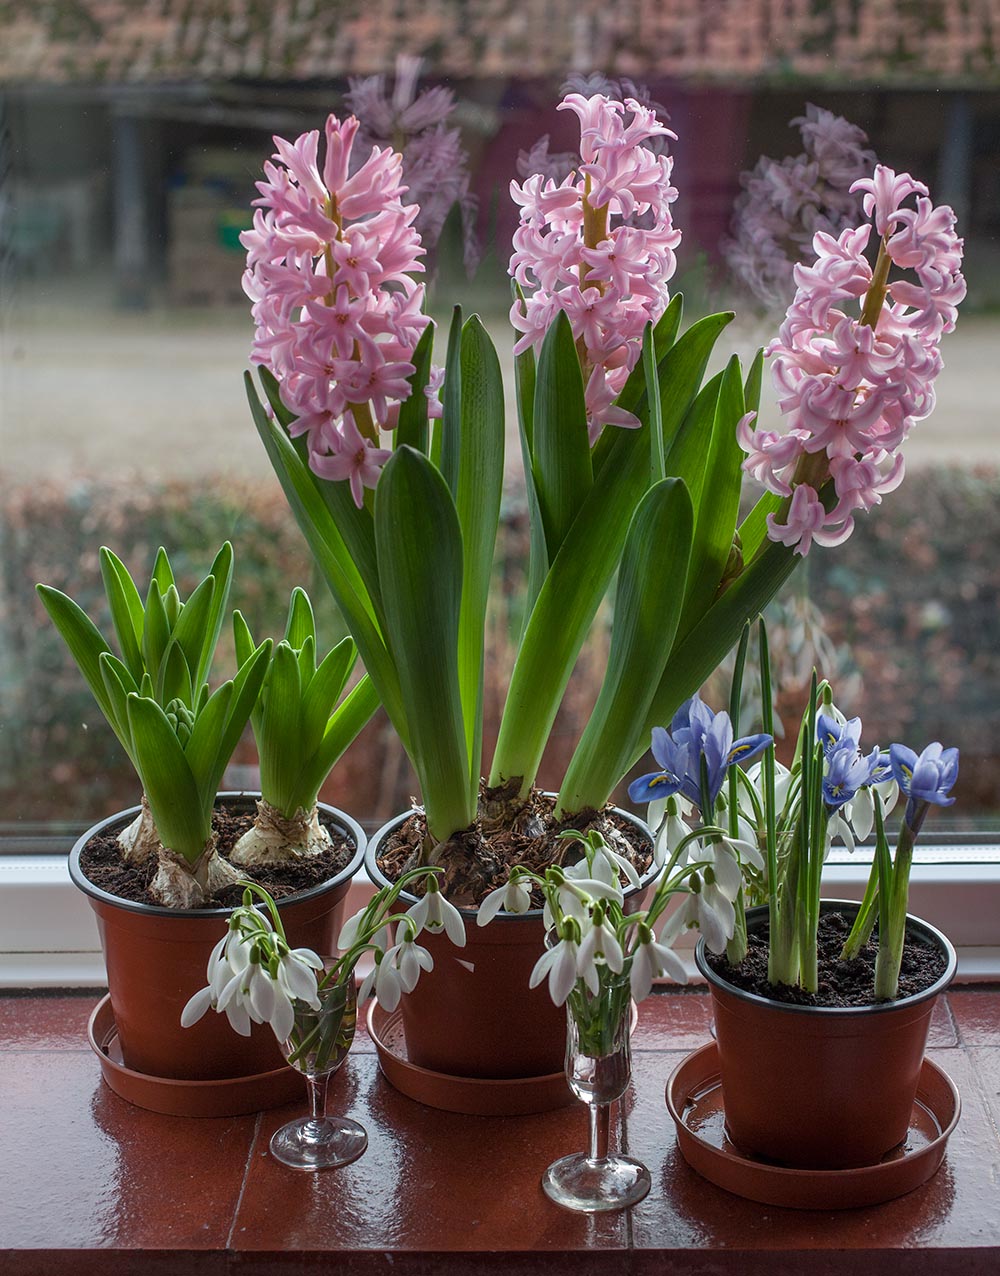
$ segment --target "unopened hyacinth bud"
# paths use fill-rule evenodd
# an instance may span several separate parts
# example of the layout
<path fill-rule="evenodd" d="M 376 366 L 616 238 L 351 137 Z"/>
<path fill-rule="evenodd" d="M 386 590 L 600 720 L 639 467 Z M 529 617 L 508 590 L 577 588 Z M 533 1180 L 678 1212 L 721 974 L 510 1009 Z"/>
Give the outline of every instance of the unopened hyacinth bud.
<path fill-rule="evenodd" d="M 777 340 L 768 348 L 780 409 L 790 425 L 786 433 L 753 429 L 754 414 L 748 414 L 738 426 L 738 439 L 748 455 L 743 467 L 772 492 L 787 498 L 781 513 L 768 516 L 768 536 L 805 555 L 813 544 L 838 545 L 852 533 L 856 513 L 869 511 L 903 480 L 903 458 L 900 450 L 915 423 L 930 414 L 934 404 L 933 383 L 941 368 L 940 338 L 954 328 L 958 304 L 966 293 L 961 269 L 962 241 L 955 234 L 952 210 L 931 205 L 925 187 L 911 177 L 878 165 L 873 176 L 853 183 L 881 238 L 875 269 L 865 257 L 871 226 L 845 230 L 836 238 L 820 231 L 814 238 L 815 265 L 795 267 L 797 291 Z M 891 276 L 892 267 L 914 272 L 916 280 Z M 917 208 L 901 207 L 910 196 L 916 196 Z M 829 481 L 833 489 L 828 497 L 821 494 Z"/>
<path fill-rule="evenodd" d="M 560 309 L 568 316 L 581 358 L 590 441 L 595 442 L 606 424 L 636 428 L 639 419 L 614 403 L 640 353 L 643 329 L 662 315 L 669 299 L 667 284 L 674 273 L 680 234 L 672 225 L 670 206 L 678 194 L 670 183 L 672 159 L 649 148 L 650 140 L 676 137 L 656 117 L 654 111 L 632 98 L 622 102 L 600 94 L 587 97 L 571 92 L 558 108 L 575 112 L 581 121 L 580 163 L 562 182 L 537 174 L 511 186 L 512 197 L 521 206 L 520 225 L 514 236 L 510 273 L 526 295 L 511 308 L 511 322 L 523 334 L 515 346 L 515 355 L 532 348 L 538 351 L 553 320 Z"/>
<path fill-rule="evenodd" d="M 165 715 L 179 742 L 183 747 L 188 743 L 195 720 L 193 712 L 179 699 L 174 699 L 168 703 L 165 709 Z"/>
<path fill-rule="evenodd" d="M 390 451 L 380 446 L 380 431 L 395 428 L 400 403 L 409 396 L 413 351 L 429 320 L 421 311 L 424 289 L 413 280 L 424 251 L 413 225 L 419 207 L 402 203 L 401 155 L 376 146 L 352 173 L 352 155 L 360 122 L 353 116 L 342 122 L 331 114 L 325 126 L 325 159 L 320 169 L 318 130 L 309 131 L 292 142 L 275 137 L 276 154 L 266 166 L 252 229 L 240 236 L 248 255 L 243 287 L 252 300 L 256 331 L 251 360 L 268 368 L 280 383 L 283 402 L 296 417 L 288 432 L 308 439 L 311 468 L 324 478 L 349 481 L 354 501 L 361 506 L 364 488 L 373 488 Z"/>

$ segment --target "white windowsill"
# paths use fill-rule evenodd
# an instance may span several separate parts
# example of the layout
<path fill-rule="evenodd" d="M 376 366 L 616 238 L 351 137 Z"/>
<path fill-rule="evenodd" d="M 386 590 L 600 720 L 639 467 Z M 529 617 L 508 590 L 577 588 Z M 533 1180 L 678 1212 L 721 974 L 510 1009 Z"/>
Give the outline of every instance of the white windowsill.
<path fill-rule="evenodd" d="M 70 881 L 65 856 L 0 856 L 0 988 L 60 988 L 104 986 L 105 978 L 95 917 L 86 900 Z M 920 850 L 911 875 L 910 911 L 943 930 L 958 948 L 960 981 L 1000 981 L 1000 847 L 979 845 L 971 848 L 935 847 Z M 861 899 L 869 871 L 863 851 L 852 858 L 837 852 L 826 866 L 824 895 Z M 346 916 L 360 908 L 371 893 L 372 886 L 363 872 L 354 877 L 347 903 Z M 693 979 L 697 978 L 691 958 L 694 937 L 677 945 Z"/>

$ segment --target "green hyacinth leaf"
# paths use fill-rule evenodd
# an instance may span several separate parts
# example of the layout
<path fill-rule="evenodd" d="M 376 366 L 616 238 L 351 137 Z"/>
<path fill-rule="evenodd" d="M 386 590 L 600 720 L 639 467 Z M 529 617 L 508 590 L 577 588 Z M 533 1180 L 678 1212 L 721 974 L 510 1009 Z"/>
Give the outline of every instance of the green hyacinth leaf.
<path fill-rule="evenodd" d="M 538 359 L 533 410 L 532 473 L 545 532 L 548 557 L 553 560 L 593 484 L 593 478 L 582 372 L 569 318 L 560 310 L 546 334 Z"/>
<path fill-rule="evenodd" d="M 142 600 L 131 576 L 121 560 L 106 547 L 102 547 L 99 555 L 101 572 L 112 620 L 122 657 L 134 680 L 138 681 L 142 675 L 143 668 L 141 646 L 144 623 L 144 610 Z"/>
<path fill-rule="evenodd" d="M 458 641 L 458 674 L 472 787 L 479 785 L 483 727 L 484 629 L 502 494 L 504 458 L 504 395 L 499 361 L 491 341 L 478 316 L 472 316 L 463 328 L 461 346 L 461 433 L 455 503 L 461 529 L 463 570 Z"/>
<path fill-rule="evenodd" d="M 408 752 L 419 776 L 430 834 L 438 841 L 473 822 L 476 804 L 470 777 L 460 685 L 458 650 L 463 571 L 462 535 L 454 500 L 440 472 L 423 454 L 406 446 L 396 449 L 381 473 L 375 504 L 375 529 L 389 643 L 395 658 L 411 733 Z"/>
<path fill-rule="evenodd" d="M 429 446 L 428 415 L 429 404 L 425 391 L 430 378 L 432 360 L 434 325 L 429 322 L 421 335 L 411 358 L 415 370 L 408 380 L 411 388 L 409 396 L 401 404 L 395 434 L 395 445 L 409 445 L 426 454 Z"/>
<path fill-rule="evenodd" d="M 667 661 L 680 620 L 694 528 L 694 517 L 690 498 L 682 481 L 671 477 L 650 488 L 631 521 L 619 571 L 610 648 L 606 672 L 596 705 L 568 768 L 557 804 L 557 815 L 589 809 L 602 810 L 616 781 L 629 767 L 648 708 Z"/>

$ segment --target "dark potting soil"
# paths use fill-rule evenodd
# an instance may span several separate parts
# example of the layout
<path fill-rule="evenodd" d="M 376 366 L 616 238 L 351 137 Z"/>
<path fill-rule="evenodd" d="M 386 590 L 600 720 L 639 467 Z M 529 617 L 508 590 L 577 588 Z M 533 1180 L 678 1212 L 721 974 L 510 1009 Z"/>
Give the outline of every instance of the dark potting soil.
<path fill-rule="evenodd" d="M 874 983 L 877 943 L 870 940 L 852 961 L 841 961 L 840 953 L 850 930 L 850 920 L 837 911 L 821 914 L 818 935 L 818 988 L 816 993 L 809 993 L 795 986 L 783 984 L 772 985 L 768 979 L 768 926 L 765 922 L 750 935 L 747 957 L 737 967 L 730 966 L 725 956 L 707 953 L 708 964 L 722 978 L 739 989 L 785 1004 L 851 1008 L 874 1004 Z M 930 987 L 943 973 L 947 964 L 944 954 L 923 942 L 906 939 L 899 981 L 898 998 L 915 995 Z"/>
<path fill-rule="evenodd" d="M 96 886 L 129 902 L 158 905 L 159 901 L 150 893 L 149 886 L 156 872 L 156 862 L 136 866 L 123 861 L 115 833 L 92 838 L 81 853 L 80 866 L 85 876 Z M 264 887 L 277 901 L 327 881 L 343 869 L 351 859 L 355 848 L 333 824 L 328 823 L 320 811 L 320 819 L 330 834 L 333 845 L 321 855 L 286 865 L 262 866 L 253 870 L 253 880 Z M 232 811 L 224 807 L 217 807 L 213 814 L 212 826 L 218 835 L 218 852 L 225 858 L 253 821 L 253 811 Z M 234 885 L 216 893 L 203 907 L 236 907 L 242 903 L 242 889 Z"/>
<path fill-rule="evenodd" d="M 520 784 L 516 782 L 499 788 L 482 790 L 477 823 L 430 850 L 427 862 L 444 868 L 441 890 L 456 907 L 476 907 L 489 892 L 505 884 L 514 865 L 522 865 L 541 875 L 552 864 L 574 865 L 583 855 L 580 843 L 557 837 L 560 832 L 571 829 L 584 833 L 596 828 L 604 833 L 615 851 L 627 855 L 641 877 L 652 864 L 652 848 L 648 837 L 610 806 L 599 812 L 591 810 L 555 820 L 555 799 L 534 788 L 526 802 L 512 799 Z M 391 882 L 420 863 L 420 852 L 428 837 L 424 812 L 415 810 L 383 843 L 377 864 Z M 532 894 L 532 906 L 541 908 L 544 900 L 537 887 Z"/>

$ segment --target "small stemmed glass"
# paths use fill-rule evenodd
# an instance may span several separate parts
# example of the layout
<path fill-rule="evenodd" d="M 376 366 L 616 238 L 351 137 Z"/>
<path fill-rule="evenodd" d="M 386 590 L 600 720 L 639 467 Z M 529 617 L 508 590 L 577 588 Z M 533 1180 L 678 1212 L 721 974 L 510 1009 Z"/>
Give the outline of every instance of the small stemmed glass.
<path fill-rule="evenodd" d="M 609 1153 L 611 1107 L 627 1090 L 631 1074 L 630 1041 L 632 1010 L 628 976 L 613 976 L 605 966 L 601 973 L 601 990 L 595 997 L 579 981 L 567 1001 L 567 1041 L 565 1067 L 568 1085 L 575 1096 L 588 1104 L 590 1123 L 589 1152 L 565 1156 L 549 1166 L 542 1178 L 543 1191 L 557 1204 L 580 1212 L 600 1212 L 618 1210 L 644 1199 L 651 1187 L 649 1170 L 633 1158 Z"/>
<path fill-rule="evenodd" d="M 299 998 L 293 998 L 294 1024 L 290 1037 L 279 1047 L 288 1063 L 306 1078 L 310 1102 L 310 1115 L 290 1122 L 276 1131 L 270 1142 L 270 1153 L 285 1166 L 310 1171 L 346 1165 L 361 1156 L 368 1144 L 368 1135 L 361 1125 L 347 1117 L 326 1115 L 326 1102 L 329 1079 L 345 1061 L 354 1036 L 357 1014 L 357 993 L 352 971 L 345 981 L 324 986 L 324 980 L 320 979 L 319 994 L 321 1004 L 318 1010 Z"/>

